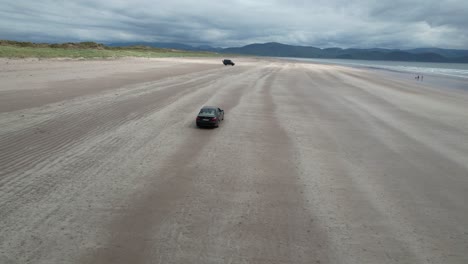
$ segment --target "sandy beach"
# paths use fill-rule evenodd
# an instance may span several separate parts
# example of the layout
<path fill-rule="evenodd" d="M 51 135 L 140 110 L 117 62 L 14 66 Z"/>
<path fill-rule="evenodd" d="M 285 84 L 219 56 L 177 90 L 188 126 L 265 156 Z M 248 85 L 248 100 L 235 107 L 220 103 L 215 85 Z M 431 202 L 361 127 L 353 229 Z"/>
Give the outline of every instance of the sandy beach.
<path fill-rule="evenodd" d="M 236 66 L 223 66 L 220 58 L 128 58 L 111 60 L 30 59 L 20 60 L 0 59 L 0 263 L 136 263 L 342 263 L 346 264 L 405 263 L 468 263 L 468 91 L 431 85 L 358 68 L 269 59 L 235 58 Z M 215 105 L 225 109 L 225 119 L 217 129 L 198 129 L 195 125 L 196 114 L 203 105 Z"/>

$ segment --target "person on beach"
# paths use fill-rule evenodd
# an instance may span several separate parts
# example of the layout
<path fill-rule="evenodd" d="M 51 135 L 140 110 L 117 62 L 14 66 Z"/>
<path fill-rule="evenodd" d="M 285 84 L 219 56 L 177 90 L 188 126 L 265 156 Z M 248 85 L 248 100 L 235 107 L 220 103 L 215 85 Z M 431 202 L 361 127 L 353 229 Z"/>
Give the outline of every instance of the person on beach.
<path fill-rule="evenodd" d="M 423 81 L 423 75 L 421 75 L 421 81 Z"/>

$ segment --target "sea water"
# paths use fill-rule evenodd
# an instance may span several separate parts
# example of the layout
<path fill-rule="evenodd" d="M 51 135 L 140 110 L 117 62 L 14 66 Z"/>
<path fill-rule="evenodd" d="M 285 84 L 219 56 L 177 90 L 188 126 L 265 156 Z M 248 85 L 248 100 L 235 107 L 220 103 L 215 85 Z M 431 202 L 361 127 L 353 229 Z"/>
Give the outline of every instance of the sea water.
<path fill-rule="evenodd" d="M 440 75 L 463 78 L 468 80 L 468 64 L 458 63 L 442 63 L 420 62 L 385 61 L 356 60 L 332 59 L 320 59 L 298 58 L 288 58 L 286 59 L 294 60 L 315 62 L 329 64 L 353 66 L 370 68 L 383 69 L 401 72 L 413 73 L 415 76 L 427 74 L 436 75 Z"/>

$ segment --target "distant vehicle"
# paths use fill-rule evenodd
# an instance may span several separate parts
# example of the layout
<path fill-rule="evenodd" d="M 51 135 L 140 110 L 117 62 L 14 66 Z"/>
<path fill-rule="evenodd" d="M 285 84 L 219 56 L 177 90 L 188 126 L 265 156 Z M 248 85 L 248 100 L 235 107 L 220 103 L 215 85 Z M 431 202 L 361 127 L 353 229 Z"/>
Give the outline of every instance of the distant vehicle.
<path fill-rule="evenodd" d="M 236 64 L 234 62 L 229 59 L 225 59 L 222 61 L 225 66 L 229 65 L 233 66 Z"/>
<path fill-rule="evenodd" d="M 204 106 L 200 111 L 198 115 L 197 114 L 196 123 L 197 127 L 218 127 L 220 122 L 225 119 L 224 118 L 224 110 L 221 109 L 217 107 L 211 106 Z"/>

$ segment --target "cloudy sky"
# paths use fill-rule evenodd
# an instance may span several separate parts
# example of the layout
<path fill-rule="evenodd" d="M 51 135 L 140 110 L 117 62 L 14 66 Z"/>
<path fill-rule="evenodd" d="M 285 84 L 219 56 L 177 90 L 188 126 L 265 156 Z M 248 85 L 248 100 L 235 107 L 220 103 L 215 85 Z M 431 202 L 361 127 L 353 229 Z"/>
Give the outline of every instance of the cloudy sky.
<path fill-rule="evenodd" d="M 40 42 L 90 41 L 105 42 L 128 42 L 132 41 L 177 42 L 195 45 L 207 45 L 225 47 L 267 42 L 279 42 L 289 44 L 322 47 L 402 48 L 429 47 L 468 49 L 468 0 L 273 0 L 269 1 L 255 0 L 163 0 L 0 0 L 0 39 L 7 39 Z"/>

